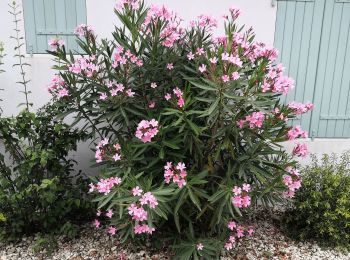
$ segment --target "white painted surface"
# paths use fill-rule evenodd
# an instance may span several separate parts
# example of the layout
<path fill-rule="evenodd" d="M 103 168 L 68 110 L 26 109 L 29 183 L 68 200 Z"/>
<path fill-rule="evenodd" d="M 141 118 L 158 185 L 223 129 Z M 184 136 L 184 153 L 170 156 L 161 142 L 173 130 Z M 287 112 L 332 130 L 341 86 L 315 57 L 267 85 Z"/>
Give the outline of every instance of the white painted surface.
<path fill-rule="evenodd" d="M 163 4 L 178 13 L 178 15 L 184 19 L 184 25 L 200 14 L 211 14 L 219 20 L 223 14 L 228 13 L 228 8 L 234 5 L 242 9 L 242 14 L 239 21 L 253 27 L 257 35 L 257 39 L 271 45 L 273 44 L 275 25 L 276 7 L 271 7 L 271 0 L 222 0 L 218 1 L 208 0 L 149 0 L 148 3 L 157 4 Z M 10 115 L 15 114 L 21 109 L 17 107 L 18 103 L 23 102 L 23 94 L 19 94 L 20 86 L 15 83 L 19 80 L 18 68 L 11 68 L 16 61 L 13 57 L 14 53 L 14 40 L 9 38 L 13 31 L 12 17 L 8 12 L 9 8 L 7 5 L 10 1 L 4 0 L 0 0 L 0 41 L 4 42 L 7 55 L 4 60 L 5 63 L 4 68 L 7 72 L 4 74 L 0 74 L 0 86 L 6 90 L 0 93 L 1 97 L 5 101 L 1 104 L 4 109 L 4 115 Z M 27 77 L 31 80 L 30 89 L 33 93 L 30 97 L 31 102 L 33 102 L 36 109 L 49 100 L 50 96 L 45 89 L 53 72 L 50 68 L 52 64 L 48 55 L 35 55 L 31 57 L 27 55 L 26 62 L 32 65 L 27 71 Z M 113 10 L 116 0 L 86 0 L 87 6 L 87 23 L 93 27 L 101 38 L 110 38 L 113 28 L 118 22 Z M 23 20 L 19 25 L 23 36 L 25 36 Z M 222 33 L 222 25 L 217 33 Z M 25 54 L 25 47 L 21 49 Z"/>
<path fill-rule="evenodd" d="M 160 4 L 164 4 L 173 10 L 177 12 L 179 16 L 183 18 L 185 24 L 200 14 L 210 14 L 219 19 L 224 14 L 228 12 L 229 7 L 234 5 L 242 9 L 242 14 L 239 20 L 241 24 L 245 24 L 253 27 L 257 35 L 257 40 L 264 42 L 269 45 L 273 45 L 276 14 L 276 7 L 271 6 L 271 0 L 190 0 L 151 0 L 147 3 Z M 21 109 L 16 106 L 24 100 L 24 96 L 20 93 L 21 87 L 15 82 L 19 80 L 18 68 L 11 68 L 16 61 L 13 57 L 14 53 L 14 40 L 9 38 L 13 31 L 12 17 L 8 12 L 9 9 L 7 5 L 9 1 L 0 0 L 0 41 L 4 42 L 7 55 L 4 60 L 6 73 L 0 74 L 0 87 L 6 90 L 0 93 L 0 97 L 4 100 L 1 104 L 4 110 L 4 115 L 14 115 Z M 34 108 L 38 108 L 48 101 L 50 96 L 45 89 L 54 71 L 49 68 L 52 66 L 49 55 L 35 55 L 32 57 L 26 54 L 26 60 L 31 66 L 27 71 L 27 77 L 32 80 L 29 85 L 31 92 L 30 101 L 34 103 Z M 87 23 L 92 26 L 101 38 L 111 38 L 111 32 L 118 23 L 117 19 L 113 11 L 115 0 L 86 0 L 87 4 Z M 319 154 L 333 152 L 341 152 L 350 149 L 350 140 L 320 139 L 313 141 L 307 141 L 310 147 L 310 151 Z M 79 167 L 88 173 L 94 170 L 89 169 L 90 161 L 93 156 L 86 143 L 79 146 L 79 152 L 73 156 L 80 162 Z M 285 143 L 286 148 L 291 150 L 293 145 L 290 143 Z M 24 37 L 24 25 L 22 20 L 20 28 Z M 222 27 L 216 33 L 222 34 Z M 24 46 L 21 51 L 25 52 Z"/>

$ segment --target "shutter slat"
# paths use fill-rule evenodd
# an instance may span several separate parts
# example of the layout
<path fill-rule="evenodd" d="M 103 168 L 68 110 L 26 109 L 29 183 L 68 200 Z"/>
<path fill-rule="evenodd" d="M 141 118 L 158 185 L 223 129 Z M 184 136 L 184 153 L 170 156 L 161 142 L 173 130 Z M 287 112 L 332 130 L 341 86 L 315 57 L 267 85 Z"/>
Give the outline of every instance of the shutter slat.
<path fill-rule="evenodd" d="M 86 23 L 86 5 L 85 0 L 28 0 L 23 1 L 24 17 L 26 35 L 27 49 L 27 53 L 30 53 L 32 48 L 34 53 L 45 53 L 48 48 L 48 39 L 52 38 L 56 36 L 65 40 L 67 50 L 77 50 L 76 38 L 74 34 L 74 30 L 78 24 Z"/>

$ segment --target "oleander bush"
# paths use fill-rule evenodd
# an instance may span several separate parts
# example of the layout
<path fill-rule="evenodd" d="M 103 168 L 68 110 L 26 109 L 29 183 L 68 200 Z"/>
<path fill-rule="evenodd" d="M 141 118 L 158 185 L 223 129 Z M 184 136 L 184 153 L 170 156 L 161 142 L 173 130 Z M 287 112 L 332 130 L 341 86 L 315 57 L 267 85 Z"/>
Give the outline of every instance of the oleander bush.
<path fill-rule="evenodd" d="M 322 159 L 318 160 L 316 156 L 312 156 L 312 163 L 302 169 L 302 173 L 303 185 L 297 194 L 291 208 L 286 211 L 284 218 L 284 225 L 286 229 L 292 236 L 302 240 L 308 239 L 317 240 L 323 245 L 344 247 L 349 249 L 350 241 L 350 152 L 346 152 L 341 155 L 323 155 Z"/>
<path fill-rule="evenodd" d="M 75 236 L 77 224 L 85 218 L 91 207 L 86 194 L 86 177 L 84 181 L 80 172 L 75 173 L 73 167 L 75 162 L 67 157 L 69 151 L 75 151 L 78 141 L 84 138 L 84 134 L 59 120 L 55 119 L 57 110 L 53 105 L 47 105 L 36 113 L 32 113 L 25 109 L 15 117 L 0 118 L 0 138 L 5 148 L 5 154 L 0 153 L 0 240 L 16 240 L 24 234 L 31 234 L 35 232 L 50 234 L 58 233 Z"/>
<path fill-rule="evenodd" d="M 61 117 L 74 117 L 74 125 L 78 125 L 94 139 L 96 164 L 100 167 L 100 174 L 90 185 L 90 191 L 95 197 L 98 209 L 94 224 L 98 229 L 108 223 L 106 230 L 111 235 L 120 235 L 121 241 L 132 240 L 144 240 L 155 232 L 155 242 L 164 241 L 170 243 L 180 259 L 204 257 L 210 259 L 218 257 L 222 248 L 232 249 L 239 238 L 253 235 L 254 230 L 242 221 L 250 206 L 259 202 L 268 205 L 293 197 L 301 182 L 293 156 L 307 156 L 307 146 L 302 143 L 297 143 L 291 155 L 282 149 L 280 142 L 308 136 L 299 126 L 291 127 L 286 122 L 311 109 L 314 105 L 295 102 L 283 105 L 279 100 L 294 84 L 292 79 L 283 75 L 283 66 L 275 63 L 278 51 L 254 40 L 255 35 L 251 29 L 245 30 L 236 23 L 240 10 L 232 7 L 224 18 L 226 35 L 216 37 L 213 33 L 218 21 L 203 14 L 184 28 L 178 15 L 164 7 L 148 6 L 141 0 L 123 0 L 116 4 L 115 13 L 123 25 L 115 28 L 112 40 L 99 39 L 91 26 L 81 24 L 76 30 L 82 54 L 67 52 L 62 39 L 50 39 L 51 53 L 56 61 L 57 72 L 48 88 L 56 105 L 65 109 Z"/>

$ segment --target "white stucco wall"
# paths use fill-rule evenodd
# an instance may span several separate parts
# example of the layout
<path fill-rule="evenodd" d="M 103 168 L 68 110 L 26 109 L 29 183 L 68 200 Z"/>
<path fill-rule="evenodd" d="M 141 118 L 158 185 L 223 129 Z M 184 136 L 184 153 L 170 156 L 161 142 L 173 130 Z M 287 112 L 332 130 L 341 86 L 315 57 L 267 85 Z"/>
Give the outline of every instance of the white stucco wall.
<path fill-rule="evenodd" d="M 275 24 L 276 8 L 271 6 L 271 0 L 222 0 L 218 1 L 208 0 L 149 0 L 148 3 L 160 4 L 164 4 L 179 14 L 184 20 L 185 24 L 199 14 L 211 14 L 219 19 L 223 14 L 227 13 L 230 6 L 234 5 L 242 9 L 242 15 L 239 21 L 255 28 L 257 39 L 271 45 L 273 44 Z M 0 41 L 4 42 L 7 55 L 4 60 L 5 64 L 3 68 L 7 71 L 5 74 L 0 74 L 0 86 L 6 90 L 0 93 L 3 100 L 2 106 L 6 115 L 16 114 L 21 109 L 17 107 L 18 103 L 23 102 L 23 94 L 19 94 L 20 86 L 15 82 L 19 79 L 18 68 L 11 68 L 16 61 L 13 57 L 14 53 L 14 40 L 8 37 L 13 33 L 12 17 L 8 12 L 9 8 L 7 5 L 10 1 L 4 0 L 0 0 Z M 34 103 L 35 108 L 39 107 L 50 99 L 49 94 L 45 91 L 45 87 L 53 73 L 50 69 L 51 66 L 50 57 L 46 55 L 35 55 L 32 57 L 26 54 L 26 62 L 32 65 L 27 71 L 27 78 L 31 79 L 30 90 L 33 92 L 30 97 L 30 101 Z M 87 23 L 93 27 L 100 37 L 105 38 L 109 38 L 115 24 L 117 24 L 117 19 L 113 11 L 116 0 L 86 0 L 87 6 Z M 24 37 L 25 35 L 23 20 L 19 25 Z M 23 47 L 23 54 L 26 49 Z M 21 0 L 17 2 L 21 5 Z"/>
<path fill-rule="evenodd" d="M 183 18 L 185 24 L 199 14 L 210 14 L 218 18 L 227 13 L 229 6 L 234 5 L 242 9 L 242 14 L 240 18 L 241 23 L 253 27 L 257 35 L 257 40 L 265 42 L 269 45 L 273 45 L 276 14 L 276 7 L 271 5 L 272 0 L 190 0 L 149 0 L 148 3 L 160 4 L 164 4 L 176 12 Z M 5 51 L 7 55 L 4 60 L 5 65 L 3 67 L 7 72 L 0 75 L 0 87 L 6 90 L 0 92 L 0 97 L 4 100 L 0 105 L 3 107 L 5 115 L 14 115 L 21 109 L 16 106 L 24 100 L 24 96 L 20 93 L 21 87 L 15 82 L 19 80 L 18 68 L 11 68 L 16 61 L 13 57 L 14 53 L 13 47 L 15 42 L 9 37 L 13 31 L 12 17 L 8 12 L 9 9 L 7 5 L 10 0 L 0 0 L 0 41 L 5 42 Z M 31 66 L 27 71 L 27 77 L 32 80 L 29 85 L 31 92 L 30 101 L 34 103 L 34 108 L 38 108 L 48 101 L 50 97 L 44 88 L 48 83 L 53 72 L 50 68 L 52 64 L 48 55 L 35 55 L 32 57 L 26 54 L 26 60 Z M 87 23 L 93 26 L 95 30 L 101 38 L 110 38 L 110 34 L 114 27 L 118 22 L 113 11 L 115 0 L 86 0 L 87 6 Z M 310 151 L 317 154 L 334 152 L 338 153 L 350 149 L 350 139 L 346 140 L 322 139 L 317 139 L 313 141 L 306 140 L 309 146 Z M 94 157 L 86 144 L 80 144 L 78 152 L 73 156 L 80 162 L 78 168 L 89 174 L 95 170 L 89 168 L 90 163 L 89 160 Z M 286 143 L 285 147 L 291 151 L 293 146 L 293 143 Z M 23 21 L 20 24 L 20 28 L 24 37 L 24 26 Z M 22 50 L 24 54 L 25 49 L 23 46 Z M 223 33 L 219 29 L 218 33 Z"/>
<path fill-rule="evenodd" d="M 276 12 L 276 7 L 271 6 L 271 0 L 194 0 L 149 0 L 148 3 L 157 4 L 163 4 L 177 12 L 179 16 L 184 18 L 184 25 L 198 15 L 203 14 L 209 14 L 219 19 L 224 15 L 233 4 L 242 10 L 241 22 L 253 27 L 257 35 L 257 39 L 271 45 L 273 44 Z M 3 61 L 6 64 L 2 67 L 7 72 L 0 75 L 0 88 L 6 89 L 0 92 L 0 97 L 4 101 L 0 104 L 4 111 L 4 115 L 16 115 L 20 109 L 17 105 L 24 101 L 24 96 L 20 91 L 22 87 L 15 82 L 19 80 L 19 69 L 11 66 L 18 61 L 13 58 L 14 52 L 13 48 L 15 40 L 8 38 L 13 32 L 12 16 L 8 13 L 10 0 L 0 0 L 0 41 L 4 42 L 6 55 Z M 25 62 L 31 64 L 31 67 L 27 68 L 27 79 L 30 79 L 29 87 L 31 92 L 30 100 L 34 105 L 34 110 L 44 104 L 49 100 L 50 96 L 45 89 L 51 77 L 54 72 L 51 68 L 52 64 L 48 55 L 35 55 L 32 57 L 26 54 Z M 118 22 L 113 10 L 116 0 L 86 0 L 87 8 L 87 23 L 92 26 L 101 38 L 110 38 L 113 28 Z M 89 160 L 93 157 L 86 144 L 79 145 L 79 150 L 75 157 L 80 162 L 79 168 L 88 173 L 92 171 L 89 167 Z M 24 25 L 23 20 L 19 23 L 23 38 L 25 36 Z M 22 53 L 25 53 L 25 47 L 22 47 Z M 21 6 L 22 0 L 17 1 Z M 218 33 L 224 33 L 219 30 Z"/>

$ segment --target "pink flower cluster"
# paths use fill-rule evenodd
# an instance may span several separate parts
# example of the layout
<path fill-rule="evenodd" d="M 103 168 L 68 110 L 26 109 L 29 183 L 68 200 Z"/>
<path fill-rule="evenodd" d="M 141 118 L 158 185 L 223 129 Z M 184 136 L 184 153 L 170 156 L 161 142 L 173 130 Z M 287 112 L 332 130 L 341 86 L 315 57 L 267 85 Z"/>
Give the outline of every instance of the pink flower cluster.
<path fill-rule="evenodd" d="M 74 63 L 69 66 L 69 71 L 76 74 L 82 74 L 88 77 L 93 77 L 99 70 L 99 66 L 97 65 L 95 65 L 96 58 L 95 56 L 91 56 L 86 58 L 84 57 L 80 57 L 76 59 Z"/>
<path fill-rule="evenodd" d="M 243 184 L 242 187 L 240 187 L 234 186 L 233 190 L 232 191 L 234 195 L 231 199 L 232 203 L 235 207 L 241 208 L 243 207 L 245 208 L 250 206 L 251 202 L 251 198 L 249 195 L 249 193 L 251 189 L 250 184 Z"/>
<path fill-rule="evenodd" d="M 119 83 L 108 82 L 107 84 L 106 84 L 109 90 L 109 92 L 108 94 L 104 92 L 100 94 L 100 100 L 107 100 L 109 96 L 114 97 L 118 96 L 119 92 L 123 94 L 123 96 L 133 97 L 135 93 L 130 88 L 128 89 L 125 88 L 123 84 Z"/>
<path fill-rule="evenodd" d="M 69 95 L 69 91 L 66 89 L 66 85 L 64 80 L 58 75 L 54 75 L 51 80 L 50 84 L 47 87 L 48 92 L 52 94 L 52 95 L 56 95 L 60 98 L 64 97 Z"/>
<path fill-rule="evenodd" d="M 148 12 L 142 27 L 144 31 L 151 24 L 156 25 L 160 21 L 164 22 L 164 26 L 162 26 L 160 34 L 160 38 L 163 39 L 161 43 L 162 45 L 168 47 L 172 47 L 179 40 L 181 36 L 184 32 L 183 28 L 180 27 L 180 23 L 181 21 L 174 12 L 171 11 L 164 6 L 152 5 Z"/>
<path fill-rule="evenodd" d="M 237 240 L 238 239 L 242 238 L 245 236 L 252 236 L 254 232 L 254 231 L 253 227 L 249 226 L 250 227 L 244 227 L 239 225 L 235 222 L 234 221 L 230 221 L 228 224 L 228 229 L 232 232 L 229 237 L 228 241 L 226 242 L 224 246 L 226 250 L 230 250 L 234 247 Z"/>
<path fill-rule="evenodd" d="M 245 117 L 245 119 L 242 119 L 237 122 L 237 124 L 239 128 L 243 128 L 245 123 L 249 123 L 249 127 L 252 129 L 257 128 L 261 128 L 263 124 L 265 117 L 263 113 L 261 112 L 253 112 L 252 114 Z"/>
<path fill-rule="evenodd" d="M 199 28 L 203 28 L 212 29 L 217 27 L 218 23 L 216 19 L 214 17 L 207 15 L 202 14 L 197 17 L 197 20 L 190 21 L 190 25 L 191 27 L 195 27 L 198 26 Z"/>
<path fill-rule="evenodd" d="M 184 106 L 185 102 L 185 101 L 183 97 L 183 92 L 177 87 L 173 89 L 173 92 L 174 94 L 177 99 L 177 106 L 181 108 Z M 165 97 L 166 100 L 170 100 L 172 97 L 173 96 L 169 93 L 168 92 L 165 96 Z"/>
<path fill-rule="evenodd" d="M 118 66 L 126 65 L 129 61 L 131 64 L 135 64 L 139 67 L 142 67 L 143 65 L 143 61 L 135 56 L 130 50 L 126 50 L 122 47 L 121 46 L 117 46 L 113 55 L 113 60 L 112 67 L 115 68 L 120 67 Z"/>
<path fill-rule="evenodd" d="M 238 7 L 234 6 L 233 6 L 229 8 L 230 13 L 233 20 L 235 20 L 241 15 L 241 11 Z"/>
<path fill-rule="evenodd" d="M 303 138 L 307 138 L 308 136 L 308 132 L 302 130 L 300 125 L 298 125 L 293 127 L 289 130 L 288 130 L 287 134 L 288 140 L 293 140 L 300 137 Z"/>
<path fill-rule="evenodd" d="M 93 34 L 94 32 L 91 26 L 85 24 L 81 24 L 76 27 L 74 32 L 76 32 L 74 33 L 81 37 L 85 36 L 87 34 Z"/>
<path fill-rule="evenodd" d="M 121 147 L 119 143 L 114 144 L 113 146 L 109 145 L 109 141 L 108 138 L 105 138 L 98 143 L 96 147 L 95 158 L 97 163 L 99 163 L 103 161 L 103 159 L 109 158 L 113 160 L 113 161 L 117 161 L 121 160 L 121 157 L 120 153 Z"/>
<path fill-rule="evenodd" d="M 111 178 L 104 179 L 100 179 L 98 183 L 95 185 L 91 183 L 89 184 L 90 190 L 89 188 L 89 192 L 94 192 L 96 189 L 99 193 L 103 193 L 105 195 L 109 194 L 111 190 L 114 186 L 118 185 L 121 183 L 121 179 L 118 177 L 109 177 Z"/>
<path fill-rule="evenodd" d="M 288 117 L 286 117 L 284 113 L 282 113 L 280 109 L 277 107 L 275 108 L 274 109 L 272 113 L 277 117 L 275 118 L 277 118 L 281 120 L 284 120 L 286 122 L 288 121 Z"/>
<path fill-rule="evenodd" d="M 126 7 L 130 7 L 133 10 L 138 10 L 140 6 L 140 1 L 138 0 L 121 0 L 116 4 L 115 8 L 116 10 L 121 11 Z"/>
<path fill-rule="evenodd" d="M 167 163 L 164 167 L 164 175 L 165 181 L 168 185 L 170 182 L 172 178 L 173 182 L 173 183 L 177 184 L 179 188 L 181 188 L 186 185 L 186 181 L 185 179 L 187 175 L 186 167 L 184 163 L 179 162 L 175 167 L 172 162 L 167 162 Z"/>
<path fill-rule="evenodd" d="M 309 151 L 308 153 L 308 148 L 306 144 L 297 143 L 295 147 L 294 147 L 292 152 L 293 154 L 293 155 L 304 158 L 308 155 Z"/>
<path fill-rule="evenodd" d="M 134 233 L 136 234 L 140 234 L 145 233 L 152 234 L 155 230 L 155 228 L 153 228 L 146 224 L 141 224 L 143 225 L 136 224 L 134 228 Z"/>
<path fill-rule="evenodd" d="M 48 40 L 48 44 L 51 50 L 52 51 L 56 52 L 58 49 L 59 48 L 63 47 L 65 44 L 64 40 L 56 38 L 53 38 Z"/>
<path fill-rule="evenodd" d="M 129 206 L 128 208 L 128 212 L 132 219 L 138 222 L 147 221 L 148 219 L 148 215 L 147 211 L 143 208 L 144 205 L 148 205 L 151 209 L 155 209 L 158 204 L 158 202 L 151 192 L 147 192 L 143 194 L 142 195 L 143 191 L 137 186 L 133 188 L 131 192 L 132 192 L 133 196 L 138 196 L 140 197 L 138 201 L 138 203 L 134 203 Z M 136 224 L 134 228 L 134 233 L 136 234 L 140 234 L 145 233 L 152 234 L 155 230 L 156 229 L 151 227 L 147 224 Z"/>
<path fill-rule="evenodd" d="M 305 104 L 293 101 L 288 104 L 288 108 L 292 109 L 295 115 L 300 115 L 305 113 L 314 108 L 314 105 L 311 103 L 307 103 Z"/>
<path fill-rule="evenodd" d="M 114 226 L 109 226 L 107 230 L 107 233 L 111 235 L 115 235 L 117 230 Z M 93 223 L 93 226 L 98 229 L 99 227 L 100 229 L 101 222 L 97 219 L 95 219 Z M 105 214 L 108 218 L 112 218 L 113 214 L 114 214 L 112 209 L 109 209 Z M 99 218 L 102 214 L 101 210 L 98 210 L 96 214 Z"/>
<path fill-rule="evenodd" d="M 288 190 L 283 193 L 284 197 L 289 198 L 293 198 L 295 194 L 295 191 L 299 189 L 301 186 L 301 178 L 298 170 L 294 168 L 290 167 L 289 167 L 285 170 L 290 174 L 288 175 L 284 175 L 283 178 L 283 183 L 287 186 Z"/>
<path fill-rule="evenodd" d="M 143 120 L 139 123 L 136 131 L 135 136 L 143 142 L 145 143 L 147 142 L 151 142 L 151 140 L 158 132 L 158 121 L 157 121 L 154 119 L 153 119 L 149 121 L 145 120 Z"/>

